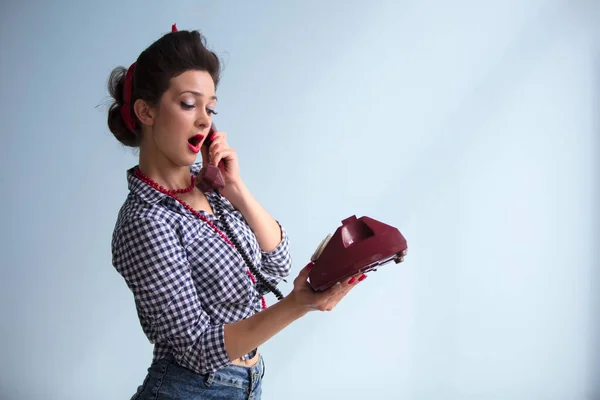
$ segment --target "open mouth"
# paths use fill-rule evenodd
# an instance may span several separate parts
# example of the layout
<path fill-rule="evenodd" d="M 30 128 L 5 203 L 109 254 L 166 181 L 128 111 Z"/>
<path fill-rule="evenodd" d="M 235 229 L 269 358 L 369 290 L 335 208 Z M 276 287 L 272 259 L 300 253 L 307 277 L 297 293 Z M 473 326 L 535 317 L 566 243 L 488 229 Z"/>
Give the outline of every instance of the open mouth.
<path fill-rule="evenodd" d="M 197 153 L 200 151 L 200 144 L 204 136 L 198 134 L 188 139 L 188 147 L 192 152 Z"/>
<path fill-rule="evenodd" d="M 196 135 L 188 139 L 188 143 L 190 143 L 193 147 L 197 147 L 200 143 L 202 141 L 203 137 L 202 135 Z"/>

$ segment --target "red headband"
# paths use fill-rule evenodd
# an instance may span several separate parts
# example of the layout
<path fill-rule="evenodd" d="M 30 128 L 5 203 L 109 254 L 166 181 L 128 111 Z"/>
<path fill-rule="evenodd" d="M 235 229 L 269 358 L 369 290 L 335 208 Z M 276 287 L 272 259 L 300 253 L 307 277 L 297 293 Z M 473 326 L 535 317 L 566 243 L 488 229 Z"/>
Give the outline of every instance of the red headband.
<path fill-rule="evenodd" d="M 132 114 L 131 109 L 131 100 L 133 88 L 133 78 L 136 62 L 134 62 L 128 69 L 126 74 L 123 92 L 123 99 L 124 103 L 121 109 L 121 116 L 124 121 L 126 126 L 131 132 L 135 132 L 136 121 Z M 172 32 L 177 32 L 178 30 L 175 23 L 172 26 Z"/>

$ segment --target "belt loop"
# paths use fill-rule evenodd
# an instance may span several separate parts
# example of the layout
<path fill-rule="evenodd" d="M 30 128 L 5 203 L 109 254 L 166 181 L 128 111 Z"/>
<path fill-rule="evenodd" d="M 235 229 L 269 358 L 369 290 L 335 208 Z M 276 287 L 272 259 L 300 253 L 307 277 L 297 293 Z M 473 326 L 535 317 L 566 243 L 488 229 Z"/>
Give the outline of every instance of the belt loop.
<path fill-rule="evenodd" d="M 208 372 L 210 373 L 206 374 L 205 381 L 205 385 L 208 387 L 210 387 L 212 384 L 214 380 L 215 374 L 215 372 Z"/>

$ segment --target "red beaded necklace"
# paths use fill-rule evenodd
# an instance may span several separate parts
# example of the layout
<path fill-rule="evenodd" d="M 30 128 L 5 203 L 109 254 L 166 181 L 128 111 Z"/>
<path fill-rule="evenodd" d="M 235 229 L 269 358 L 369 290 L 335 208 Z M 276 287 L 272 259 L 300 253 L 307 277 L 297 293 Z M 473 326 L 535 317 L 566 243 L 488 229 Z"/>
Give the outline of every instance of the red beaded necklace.
<path fill-rule="evenodd" d="M 142 173 L 138 166 L 136 169 L 136 176 L 159 191 L 172 197 L 176 194 L 187 193 L 193 190 L 194 186 L 194 179 L 192 175 L 190 178 L 190 184 L 188 187 L 181 189 L 167 189 Z"/>
<path fill-rule="evenodd" d="M 174 194 L 190 192 L 194 187 L 194 177 L 191 176 L 191 186 L 183 189 L 168 190 L 158 183 L 141 172 L 140 168 L 136 166 L 135 173 L 136 177 L 153 188 L 167 195 L 180 203 L 185 208 L 197 217 L 208 224 L 215 231 L 231 246 L 235 249 L 235 246 L 229 239 L 214 223 L 210 221 L 203 215 L 194 209 L 187 203 L 175 196 Z M 245 271 L 253 283 L 256 284 L 256 279 L 249 269 Z M 263 295 L 261 299 L 263 309 L 267 309 L 267 303 Z"/>

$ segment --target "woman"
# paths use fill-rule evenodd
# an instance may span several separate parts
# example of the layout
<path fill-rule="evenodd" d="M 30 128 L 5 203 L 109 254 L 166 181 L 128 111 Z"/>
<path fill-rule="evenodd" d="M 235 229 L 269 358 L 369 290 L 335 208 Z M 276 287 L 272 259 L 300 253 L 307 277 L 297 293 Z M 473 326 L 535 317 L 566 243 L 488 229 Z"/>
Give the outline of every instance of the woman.
<path fill-rule="evenodd" d="M 220 64 L 216 55 L 205 47 L 203 38 L 198 31 L 178 31 L 173 24 L 173 30 L 148 47 L 128 70 L 121 67 L 112 72 L 108 88 L 115 101 L 108 113 L 108 126 L 118 140 L 125 145 L 139 148 L 139 165 L 127 171 L 129 193 L 119 213 L 112 240 L 113 265 L 122 276 L 132 292 L 143 331 L 154 345 L 153 361 L 144 380 L 133 399 L 260 399 L 264 364 L 258 347 L 297 319 L 314 310 L 331 310 L 363 276 L 353 278 L 321 293 L 312 292 L 307 282 L 310 263 L 297 275 L 292 292 L 283 297 L 274 286 L 290 273 L 291 261 L 287 233 L 258 203 L 242 180 L 236 152 L 228 146 L 226 133 L 217 131 L 208 138 L 217 101 L 215 93 L 219 80 Z M 221 163 L 225 185 L 221 193 L 200 191 L 195 183 L 201 166 L 209 162 L 214 165 Z M 262 296 L 272 290 L 281 300 L 267 308 Z M 200 151 L 203 164 L 195 163 Z M 204 146 L 205 140 L 212 140 L 211 146 Z"/>

